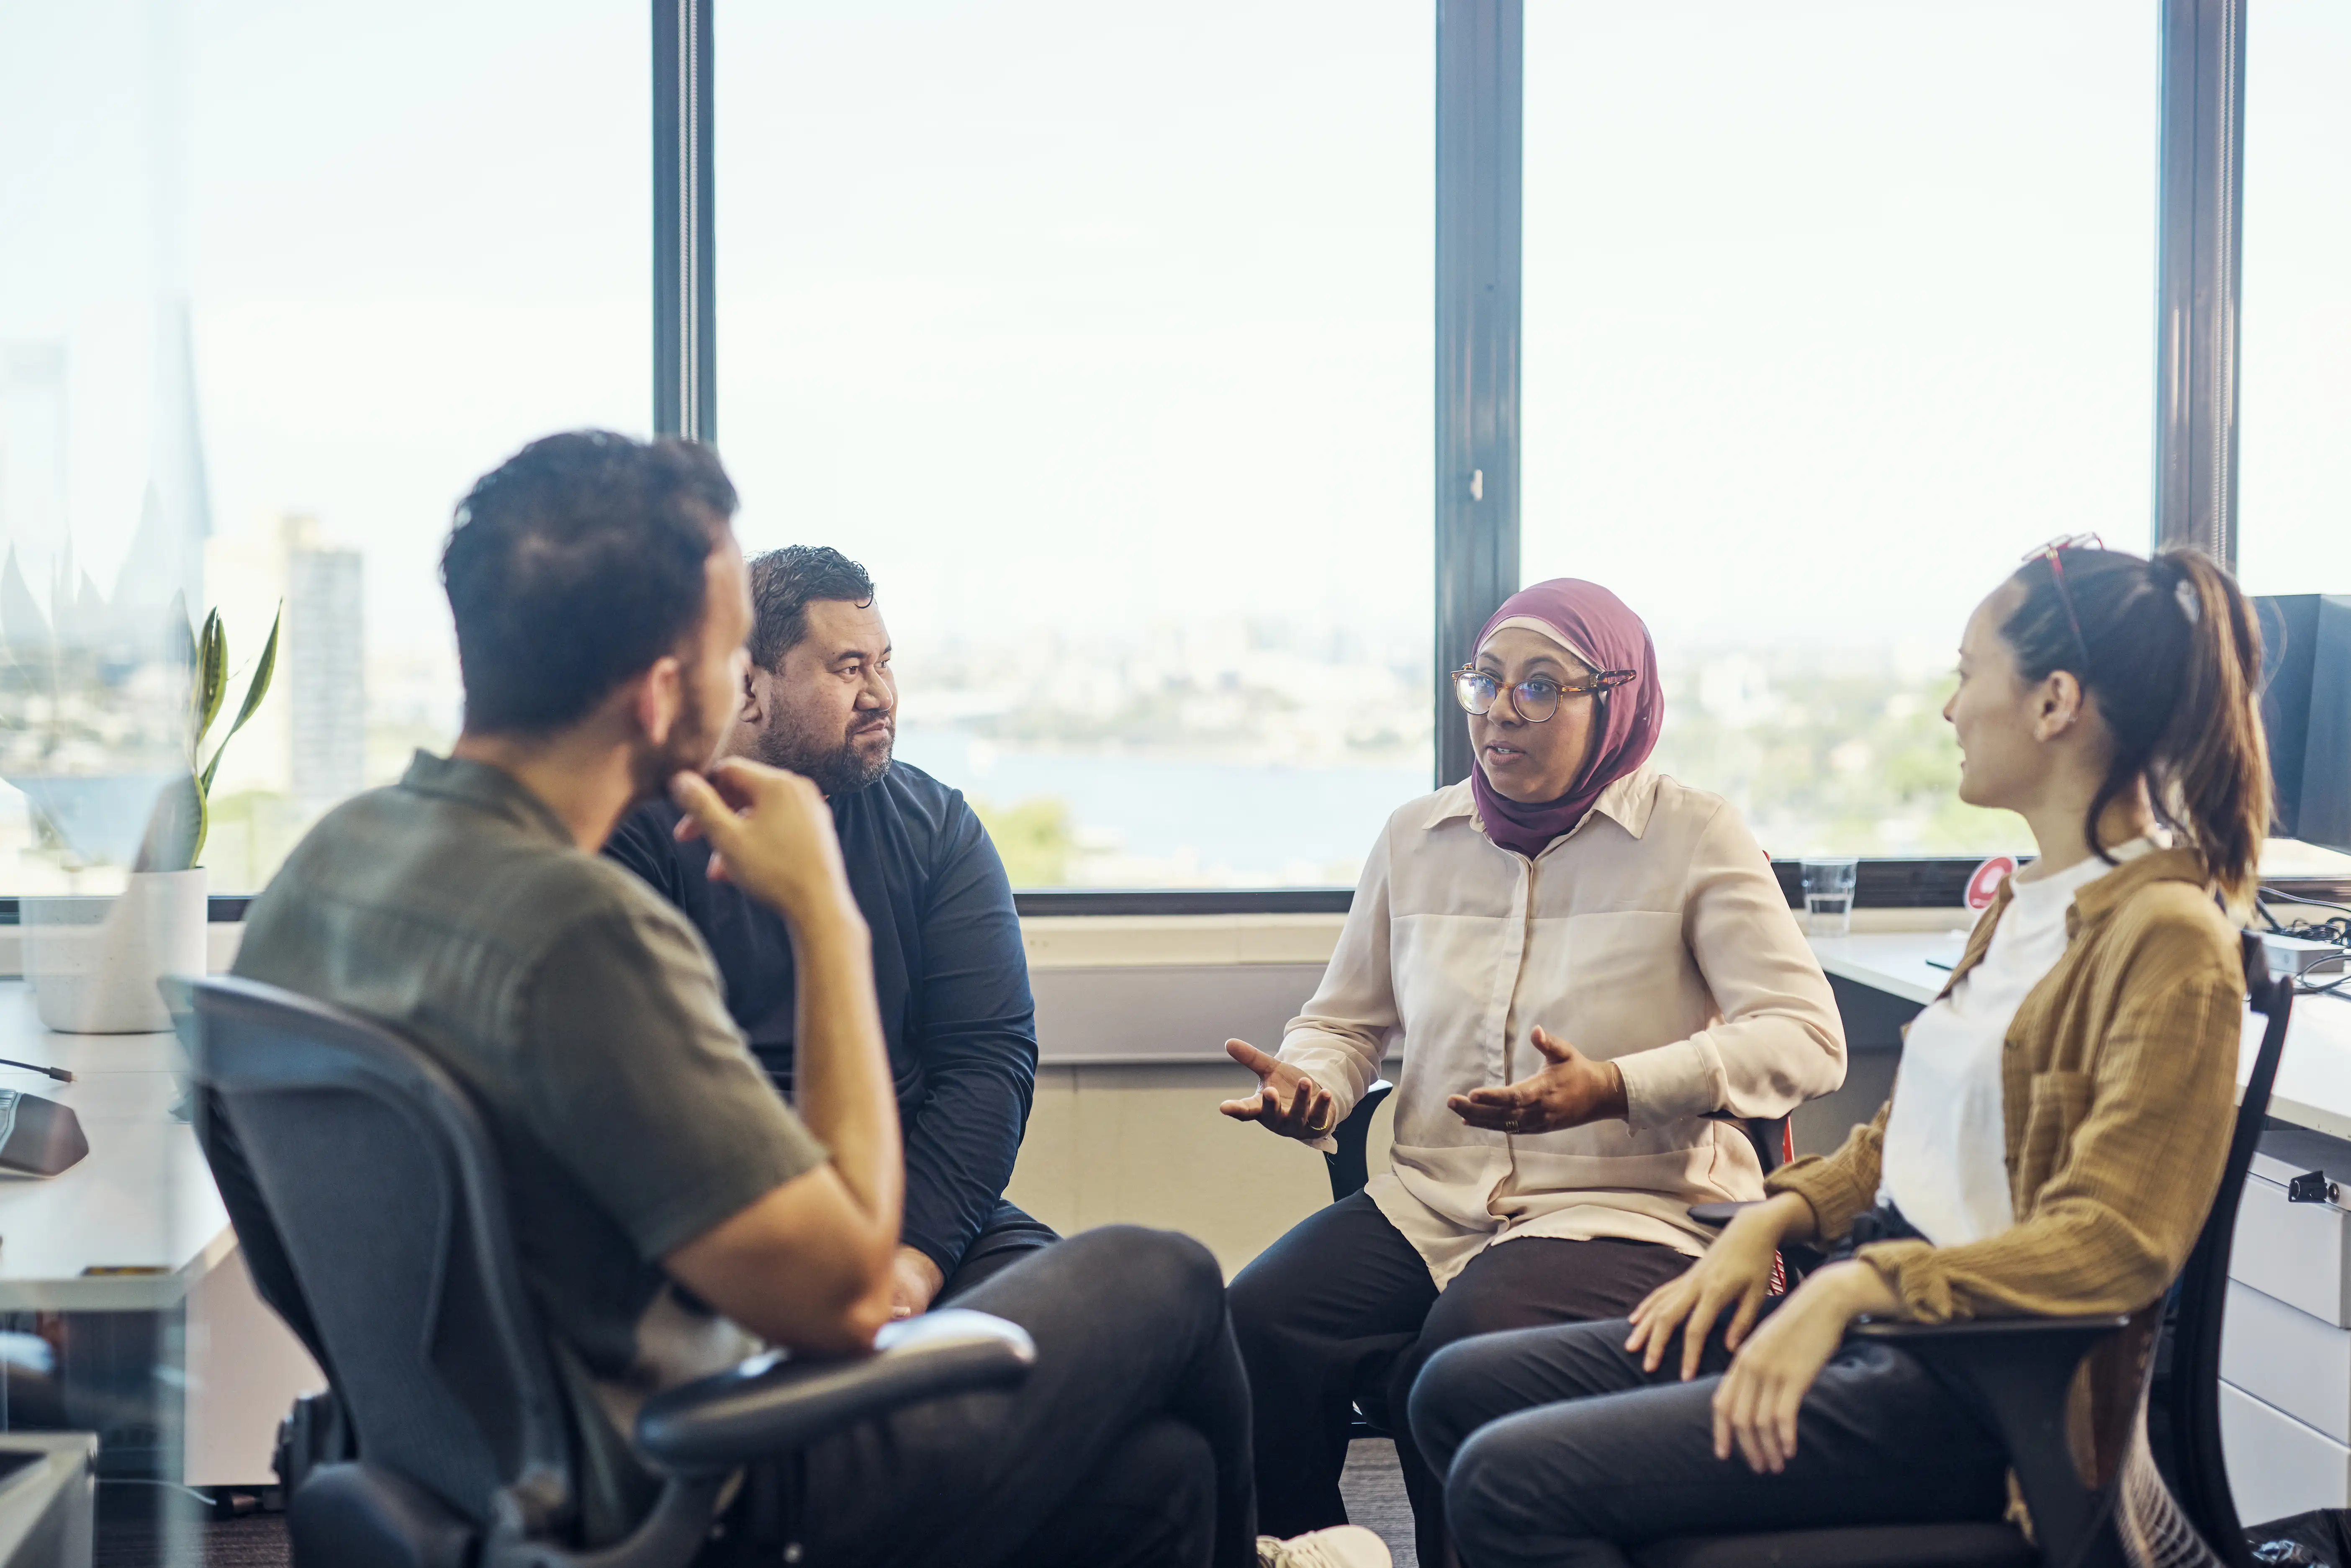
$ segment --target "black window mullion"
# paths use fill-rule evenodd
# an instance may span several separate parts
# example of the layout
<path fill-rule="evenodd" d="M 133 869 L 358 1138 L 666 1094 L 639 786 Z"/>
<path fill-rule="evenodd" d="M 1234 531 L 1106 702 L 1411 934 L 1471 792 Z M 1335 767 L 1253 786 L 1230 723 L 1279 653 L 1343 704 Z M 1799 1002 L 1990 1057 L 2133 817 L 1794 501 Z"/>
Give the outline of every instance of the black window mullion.
<path fill-rule="evenodd" d="M 715 227 L 713 216 L 712 0 L 653 0 L 653 431 L 708 442 L 716 440 Z"/>
<path fill-rule="evenodd" d="M 2244 46 L 2247 0 L 2160 0 L 2161 51 L 2156 426 L 2154 446 L 2153 534 L 2155 546 L 2194 545 L 2233 571 L 2237 554 L 2239 310 L 2242 216 Z"/>
<path fill-rule="evenodd" d="M 1471 760 L 1467 734 L 1446 674 L 1462 662 L 1484 621 L 1520 583 L 1520 364 L 1523 119 L 1523 0 L 1439 0 L 1437 7 L 1436 174 L 1435 747 L 1437 785 L 1467 778 Z"/>

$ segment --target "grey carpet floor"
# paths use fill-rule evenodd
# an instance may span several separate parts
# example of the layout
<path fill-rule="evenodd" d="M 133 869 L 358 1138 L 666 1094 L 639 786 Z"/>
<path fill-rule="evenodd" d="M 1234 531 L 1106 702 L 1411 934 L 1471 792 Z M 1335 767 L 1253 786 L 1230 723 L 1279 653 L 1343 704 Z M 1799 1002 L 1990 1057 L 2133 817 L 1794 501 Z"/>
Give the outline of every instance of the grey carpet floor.
<path fill-rule="evenodd" d="M 288 1558 L 283 1514 L 262 1514 L 215 1522 L 195 1508 L 159 1507 L 157 1496 L 147 1489 L 102 1487 L 93 1568 L 287 1568 Z M 1342 1486 L 1351 1520 L 1374 1531 L 1389 1544 L 1396 1568 L 1418 1568 L 1413 1543 L 1412 1516 L 1391 1441 L 1373 1438 L 1353 1444 Z"/>
<path fill-rule="evenodd" d="M 1392 1440 L 1361 1439 L 1352 1444 L 1347 1466 L 1342 1479 L 1342 1490 L 1351 1521 L 1373 1530 L 1388 1544 L 1396 1568 L 1418 1568 L 1414 1542 L 1413 1518 Z"/>
<path fill-rule="evenodd" d="M 289 1559 L 283 1514 L 255 1514 L 234 1520 L 214 1521 L 203 1508 L 162 1489 L 109 1481 L 99 1487 L 92 1568 L 287 1568 Z"/>

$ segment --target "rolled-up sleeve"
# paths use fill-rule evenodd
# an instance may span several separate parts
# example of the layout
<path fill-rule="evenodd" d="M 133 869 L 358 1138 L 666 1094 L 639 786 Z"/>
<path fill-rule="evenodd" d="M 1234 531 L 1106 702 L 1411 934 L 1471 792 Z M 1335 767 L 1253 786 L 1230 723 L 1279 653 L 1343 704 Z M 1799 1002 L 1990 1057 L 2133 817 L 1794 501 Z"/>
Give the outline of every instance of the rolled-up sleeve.
<path fill-rule="evenodd" d="M 1764 1182 L 1767 1197 L 1791 1191 L 1804 1199 L 1814 1214 L 1816 1240 L 1837 1241 L 1848 1234 L 1855 1218 L 1874 1207 L 1881 1177 L 1884 1136 L 1892 1102 L 1883 1104 L 1871 1123 L 1853 1128 L 1844 1144 L 1828 1156 L 1804 1155 L 1773 1172 Z"/>
<path fill-rule="evenodd" d="M 1344 1119 L 1379 1076 L 1380 1065 L 1400 1020 L 1390 965 L 1390 829 L 1384 829 L 1367 859 L 1343 931 L 1320 985 L 1301 1013 L 1286 1025 L 1279 1058 L 1311 1076 L 1334 1100 L 1334 1119 Z M 1325 1137 L 1312 1145 L 1329 1152 L 1335 1149 L 1335 1141 Z"/>
<path fill-rule="evenodd" d="M 1615 1059 L 1625 1082 L 1628 1124 L 1638 1130 L 1686 1117 L 1725 1112 L 1741 1118 L 1783 1116 L 1802 1102 L 1834 1092 L 1844 1082 L 1845 1045 L 1840 1016 L 1824 974 L 1799 928 L 1766 858 L 1734 810 L 1719 807 L 1692 850 L 1683 908 L 1683 938 L 1715 1001 L 1720 1021 L 1681 1040 Z"/>
<path fill-rule="evenodd" d="M 2160 931 L 2144 939 L 2137 967 L 2151 978 L 2116 1012 L 2087 1073 L 2043 1072 L 2034 1083 L 2051 1098 L 2076 1094 L 2087 1103 L 2048 1180 L 2029 1196 L 2029 1210 L 2011 1227 L 1976 1242 L 1938 1248 L 1918 1239 L 1872 1244 L 1856 1253 L 1889 1281 L 1910 1318 L 1934 1322 L 1962 1317 L 2130 1312 L 2160 1297 L 2196 1243 L 2221 1173 L 2234 1121 L 2231 1112 L 2243 1009 L 2242 981 L 2225 946 L 2196 942 L 2194 931 Z"/>

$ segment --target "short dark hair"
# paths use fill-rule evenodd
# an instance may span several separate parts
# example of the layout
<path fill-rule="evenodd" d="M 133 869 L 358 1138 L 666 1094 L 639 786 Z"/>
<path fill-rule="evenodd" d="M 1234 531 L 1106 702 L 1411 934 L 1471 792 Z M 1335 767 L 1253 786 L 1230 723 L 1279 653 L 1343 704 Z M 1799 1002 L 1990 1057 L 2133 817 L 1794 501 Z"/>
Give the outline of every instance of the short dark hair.
<path fill-rule="evenodd" d="M 862 565 L 830 547 L 791 546 L 760 554 L 749 562 L 750 587 L 755 620 L 748 647 L 754 665 L 772 672 L 807 633 L 807 605 L 815 601 L 847 601 L 862 606 L 872 603 L 876 590 L 869 574 Z"/>
<path fill-rule="evenodd" d="M 672 652 L 699 625 L 705 608 L 707 559 L 726 536 L 738 498 L 714 450 L 674 437 L 647 442 L 590 429 L 536 440 L 477 481 L 456 508 L 441 570 L 455 623 L 468 729 L 478 733 L 545 733 L 582 718 L 620 685 Z"/>

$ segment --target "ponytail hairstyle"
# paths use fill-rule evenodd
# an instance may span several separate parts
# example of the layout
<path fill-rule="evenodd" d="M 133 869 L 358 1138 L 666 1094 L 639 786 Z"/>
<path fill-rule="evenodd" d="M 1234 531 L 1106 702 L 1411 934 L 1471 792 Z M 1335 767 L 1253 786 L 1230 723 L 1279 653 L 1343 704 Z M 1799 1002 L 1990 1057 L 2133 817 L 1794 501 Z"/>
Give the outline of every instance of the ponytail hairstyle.
<path fill-rule="evenodd" d="M 2200 857 L 2208 877 L 2232 910 L 2242 912 L 2256 888 L 2258 853 L 2272 820 L 2272 784 L 2258 704 L 2262 655 L 2259 624 L 2248 601 L 2224 569 L 2194 549 L 2167 549 L 2149 559 L 2103 549 L 2060 545 L 2034 554 L 2013 576 L 2023 598 L 2001 628 L 2025 680 L 2037 683 L 2059 668 L 2073 673 L 2114 738 L 2114 758 L 2087 812 L 2086 837 L 2101 858 L 2113 862 L 2096 836 L 2100 815 L 2110 802 L 2144 780 L 2157 817 Z"/>

